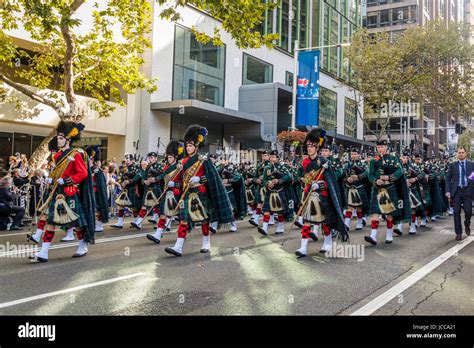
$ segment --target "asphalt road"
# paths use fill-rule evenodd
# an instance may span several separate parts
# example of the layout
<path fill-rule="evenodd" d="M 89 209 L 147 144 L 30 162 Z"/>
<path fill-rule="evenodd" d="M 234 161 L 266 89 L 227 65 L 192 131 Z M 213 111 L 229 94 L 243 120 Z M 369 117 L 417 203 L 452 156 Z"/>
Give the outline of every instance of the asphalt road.
<path fill-rule="evenodd" d="M 261 236 L 246 220 L 238 223 L 239 232 L 220 231 L 211 237 L 211 254 L 199 254 L 201 243 L 200 230 L 195 230 L 189 235 L 184 248 L 184 255 L 178 258 L 163 252 L 166 247 L 174 244 L 176 234 L 166 234 L 159 246 L 149 241 L 143 236 L 152 230 L 152 225 L 145 223 L 142 231 L 129 229 L 113 230 L 109 227 L 97 237 L 97 243 L 89 247 L 89 254 L 83 258 L 71 259 L 76 247 L 74 243 L 59 243 L 65 233 L 57 231 L 48 263 L 32 264 L 26 256 L 15 253 L 15 248 L 26 243 L 25 232 L 0 232 L 0 285 L 0 315 L 264 315 L 349 315 L 366 305 L 370 306 L 377 299 L 444 253 L 457 246 L 462 248 L 439 266 L 394 297 L 373 308 L 368 314 L 389 315 L 474 314 L 473 284 L 474 246 L 470 237 L 458 242 L 454 240 L 452 217 L 447 217 L 420 230 L 416 236 L 409 236 L 406 224 L 403 237 L 396 237 L 393 244 L 380 243 L 375 247 L 366 245 L 362 237 L 370 232 L 368 227 L 361 231 L 352 231 L 350 244 L 354 253 L 348 256 L 349 249 L 335 257 L 326 257 L 318 252 L 322 242 L 310 242 L 308 257 L 298 260 L 294 254 L 300 243 L 300 231 L 287 222 L 285 234 L 276 237 L 273 226 L 268 237 Z M 382 221 L 378 241 L 383 242 L 385 225 Z"/>

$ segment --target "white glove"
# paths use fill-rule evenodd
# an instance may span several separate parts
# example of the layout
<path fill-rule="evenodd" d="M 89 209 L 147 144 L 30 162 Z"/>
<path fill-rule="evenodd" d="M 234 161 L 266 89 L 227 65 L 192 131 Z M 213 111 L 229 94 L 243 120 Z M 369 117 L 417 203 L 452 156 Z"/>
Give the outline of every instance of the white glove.
<path fill-rule="evenodd" d="M 47 180 L 48 184 L 52 184 L 53 180 L 52 178 L 47 178 Z"/>
<path fill-rule="evenodd" d="M 175 187 L 175 182 L 174 181 L 170 181 L 169 183 L 168 181 L 168 187 L 173 188 L 171 187 Z"/>
<path fill-rule="evenodd" d="M 322 166 L 323 168 L 328 169 L 329 165 L 328 162 L 325 162 Z"/>
<path fill-rule="evenodd" d="M 195 177 L 191 177 L 190 182 L 191 183 L 199 183 L 200 181 L 200 177 L 198 176 L 193 176 Z"/>
<path fill-rule="evenodd" d="M 63 178 L 59 178 L 57 181 L 59 185 L 63 185 L 64 183 L 64 179 Z"/>
<path fill-rule="evenodd" d="M 314 191 L 315 191 L 319 189 L 319 185 L 318 183 L 314 183 L 311 185 L 311 189 Z"/>

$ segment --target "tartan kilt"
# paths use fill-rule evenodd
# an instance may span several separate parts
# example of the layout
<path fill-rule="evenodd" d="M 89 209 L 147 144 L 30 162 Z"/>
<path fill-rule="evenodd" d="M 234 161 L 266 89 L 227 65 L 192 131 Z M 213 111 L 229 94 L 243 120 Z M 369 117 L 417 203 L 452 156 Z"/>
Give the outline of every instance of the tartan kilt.
<path fill-rule="evenodd" d="M 258 204 L 263 203 L 264 199 L 265 198 L 261 195 L 261 191 L 262 185 L 257 184 L 253 184 L 252 187 L 252 191 L 254 195 L 255 198 L 254 203 Z"/>
<path fill-rule="evenodd" d="M 86 226 L 87 224 L 85 213 L 82 207 L 79 195 L 77 193 L 72 196 L 67 196 L 64 192 L 63 186 L 58 186 L 54 195 L 48 206 L 48 212 L 47 223 L 52 225 L 69 228 L 70 227 L 79 227 Z M 64 224 L 59 224 L 54 222 L 54 207 L 56 199 L 59 194 L 63 195 L 69 207 L 74 213 L 78 215 L 78 219 L 70 223 Z"/>
<path fill-rule="evenodd" d="M 416 185 L 413 185 L 413 186 L 409 188 L 411 192 L 416 198 L 417 199 L 421 202 L 422 202 L 422 200 Z M 415 208 L 416 213 L 417 212 L 425 211 L 424 210 L 424 205 L 422 204 Z"/>
<path fill-rule="evenodd" d="M 328 196 L 322 196 L 321 191 L 317 191 L 321 194 L 319 195 L 321 208 L 324 213 L 325 218 L 323 222 L 312 221 L 308 219 L 304 219 L 304 222 L 312 223 L 336 224 L 337 222 L 337 211 L 328 193 Z M 301 205 L 307 197 L 307 195 L 313 192 L 310 188 L 307 193 L 304 193 L 301 200 Z M 304 216 L 304 210 L 302 214 Z M 306 205 L 305 209 L 308 207 Z"/>
<path fill-rule="evenodd" d="M 429 185 L 421 185 L 420 187 L 421 193 L 422 191 L 421 195 L 423 199 L 423 202 L 426 208 L 432 205 L 432 201 L 431 194 L 430 190 Z"/>
<path fill-rule="evenodd" d="M 228 186 L 230 187 L 225 187 L 226 190 L 229 197 L 229 199 L 231 203 L 234 214 L 238 209 L 237 203 L 234 191 L 232 186 Z"/>
<path fill-rule="evenodd" d="M 140 193 L 140 195 L 137 195 L 136 191 L 135 186 L 134 186 L 127 188 L 129 198 L 132 203 L 133 204 L 129 207 L 135 210 L 139 210 L 141 209 L 144 195 L 138 188 L 138 190 Z"/>
<path fill-rule="evenodd" d="M 380 211 L 377 199 L 378 190 L 377 187 L 373 186 L 372 189 L 371 193 L 370 210 L 369 214 L 384 214 L 380 212 Z M 398 201 L 398 196 L 395 185 L 394 184 L 390 184 L 390 185 L 383 187 L 387 190 L 388 194 L 396 209 L 396 210 L 389 215 L 393 215 L 392 216 L 397 214 L 398 206 L 399 202 Z"/>
<path fill-rule="evenodd" d="M 163 196 L 158 204 L 158 207 L 160 214 L 164 214 L 165 210 L 166 198 L 166 194 L 163 194 Z M 179 193 L 178 195 L 174 194 L 174 199 L 175 197 L 176 202 L 179 202 L 181 196 Z M 172 189 L 168 189 L 167 191 L 169 191 L 173 192 Z M 177 213 L 179 213 L 179 210 L 177 210 Z M 158 199 L 158 196 L 157 197 Z"/>
<path fill-rule="evenodd" d="M 276 213 L 285 215 L 286 216 L 290 214 L 290 210 L 288 206 L 288 203 L 285 191 L 282 187 L 279 191 L 277 190 L 271 190 L 267 189 L 266 192 L 264 199 L 262 210 L 264 212 Z M 278 191 L 278 194 L 282 203 L 283 210 L 278 212 L 276 211 L 271 211 L 270 204 L 270 193 L 273 191 Z"/>
<path fill-rule="evenodd" d="M 355 186 L 360 197 L 362 202 L 361 208 L 362 208 L 363 213 L 368 213 L 370 208 L 370 203 L 368 195 L 365 187 L 362 183 L 358 185 L 353 185 Z M 349 202 L 349 198 L 348 196 L 349 190 L 351 186 L 344 185 L 345 189 L 345 194 L 347 198 L 347 202 Z"/>
<path fill-rule="evenodd" d="M 197 193 L 209 218 L 202 221 L 213 221 L 212 218 L 213 215 L 209 208 L 210 206 L 208 199 L 208 193 L 204 192 L 200 192 L 198 188 L 194 187 L 195 188 L 189 188 L 183 200 L 180 204 L 179 211 L 179 215 L 180 221 L 187 222 L 191 226 L 198 221 L 192 221 L 188 208 L 189 202 L 189 197 L 191 193 Z"/>
<path fill-rule="evenodd" d="M 161 187 L 158 185 L 155 185 L 151 186 L 146 186 L 144 192 L 142 196 L 143 196 L 142 200 L 144 206 L 145 204 L 145 197 L 149 189 L 151 188 L 153 192 L 156 197 L 156 198 L 160 198 L 159 197 L 162 193 Z M 148 207 L 150 207 L 149 205 Z"/>

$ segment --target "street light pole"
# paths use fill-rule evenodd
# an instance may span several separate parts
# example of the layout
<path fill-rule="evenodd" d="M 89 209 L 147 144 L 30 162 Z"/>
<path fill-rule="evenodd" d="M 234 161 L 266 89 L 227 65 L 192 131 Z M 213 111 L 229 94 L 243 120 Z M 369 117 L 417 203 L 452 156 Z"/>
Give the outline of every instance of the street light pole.
<path fill-rule="evenodd" d="M 296 128 L 296 101 L 298 70 L 298 47 L 299 45 L 298 40 L 295 40 L 294 45 L 294 63 L 293 84 L 292 105 L 292 111 L 291 126 L 291 130 L 295 130 Z"/>

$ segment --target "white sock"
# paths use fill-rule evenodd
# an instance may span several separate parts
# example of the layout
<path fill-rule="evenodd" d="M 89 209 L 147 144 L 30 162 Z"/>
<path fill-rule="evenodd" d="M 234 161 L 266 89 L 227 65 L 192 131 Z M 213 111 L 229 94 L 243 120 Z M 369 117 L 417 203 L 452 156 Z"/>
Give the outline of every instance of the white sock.
<path fill-rule="evenodd" d="M 39 241 L 44 231 L 45 230 L 39 229 L 37 229 L 33 237 L 35 240 Z"/>
<path fill-rule="evenodd" d="M 51 243 L 52 242 L 43 242 L 41 248 L 40 252 L 35 255 L 37 256 L 46 259 L 48 259 L 48 253 Z"/>
<path fill-rule="evenodd" d="M 114 225 L 119 226 L 123 226 L 123 217 L 118 217 L 118 220 L 116 224 Z"/>
<path fill-rule="evenodd" d="M 377 235 L 377 231 L 378 233 L 377 229 L 372 229 L 371 232 L 371 238 L 375 241 L 376 241 Z"/>
<path fill-rule="evenodd" d="M 389 241 L 393 241 L 393 228 L 387 228 L 386 236 L 386 240 Z"/>

